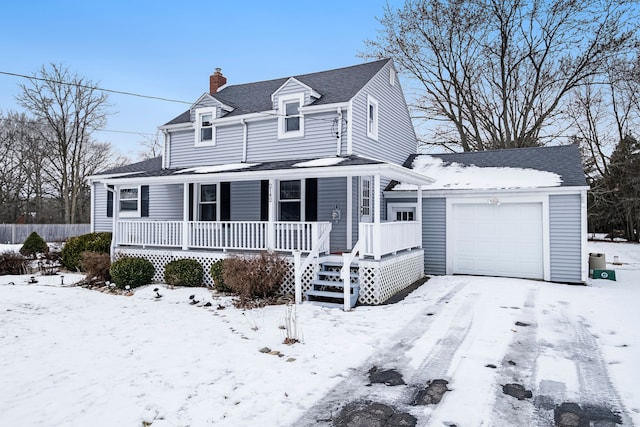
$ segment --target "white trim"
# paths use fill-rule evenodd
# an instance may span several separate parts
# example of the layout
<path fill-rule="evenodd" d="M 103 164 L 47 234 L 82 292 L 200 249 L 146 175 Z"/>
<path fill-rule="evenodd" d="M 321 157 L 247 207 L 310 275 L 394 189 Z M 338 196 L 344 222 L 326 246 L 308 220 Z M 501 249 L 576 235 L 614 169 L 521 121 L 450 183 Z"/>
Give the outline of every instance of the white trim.
<path fill-rule="evenodd" d="M 168 169 L 170 166 L 170 160 L 171 140 L 170 142 L 171 134 L 166 130 L 162 130 L 163 136 L 164 136 L 163 141 L 162 169 Z"/>
<path fill-rule="evenodd" d="M 387 221 L 396 221 L 394 213 L 394 210 L 407 210 L 412 209 L 414 214 L 414 221 L 418 221 L 418 210 L 417 203 L 411 202 L 404 202 L 400 203 L 398 202 L 394 203 L 390 202 L 386 204 L 387 208 Z"/>
<path fill-rule="evenodd" d="M 201 189 L 203 185 L 207 186 L 211 185 L 215 186 L 215 202 L 204 202 L 206 204 L 215 204 L 216 208 L 215 211 L 215 219 L 211 221 L 220 221 L 220 202 L 219 198 L 220 194 L 220 183 L 216 182 L 216 183 L 200 183 L 196 184 L 197 194 L 194 194 L 194 220 L 199 221 L 206 221 L 201 218 L 201 211 L 200 209 L 203 202 L 201 200 L 202 196 Z"/>
<path fill-rule="evenodd" d="M 119 178 L 120 178 L 141 173 L 145 171 L 138 171 L 134 172 L 118 173 L 99 175 L 92 175 L 88 177 L 87 178 L 88 182 L 91 184 L 95 182 L 101 182 L 106 179 Z"/>
<path fill-rule="evenodd" d="M 198 109 L 207 108 L 199 106 L 204 103 L 201 101 L 205 100 L 212 101 L 216 104 L 215 107 L 218 107 L 226 111 L 232 111 L 235 109 L 228 105 L 221 102 L 211 94 L 207 92 L 205 92 L 191 105 L 190 110 L 191 111 Z M 221 87 L 217 89 L 221 89 Z"/>
<path fill-rule="evenodd" d="M 295 77 L 290 77 L 287 81 L 280 86 L 271 96 L 272 103 L 273 101 L 274 103 L 278 95 L 277 95 L 281 90 L 292 82 L 294 82 L 303 87 L 307 91 L 309 91 L 311 96 L 317 99 L 321 97 L 321 94 L 309 86 L 296 79 Z"/>
<path fill-rule="evenodd" d="M 195 147 L 216 146 L 216 125 L 217 107 L 206 107 L 202 108 L 196 109 L 194 113 L 195 117 L 195 139 Z M 211 116 L 211 131 L 212 135 L 210 140 L 201 140 L 201 131 L 204 127 L 201 124 L 201 117 L 210 114 Z"/>
<path fill-rule="evenodd" d="M 347 183 L 346 189 L 347 189 L 346 223 L 347 233 L 347 248 L 352 250 L 353 244 L 353 177 L 346 177 Z"/>
<path fill-rule="evenodd" d="M 90 199 L 90 232 L 95 232 L 95 218 L 96 214 L 95 203 L 95 193 L 96 189 L 94 184 L 92 183 L 89 185 L 91 186 Z"/>
<path fill-rule="evenodd" d="M 588 269 L 587 246 L 588 227 L 587 218 L 587 191 L 585 190 L 580 193 L 581 199 L 581 234 L 582 232 L 581 241 L 581 278 L 582 282 L 586 283 L 588 276 Z"/>
<path fill-rule="evenodd" d="M 348 104 L 347 115 L 347 155 L 353 155 L 353 124 L 352 126 L 353 120 L 353 102 L 351 99 Z"/>
<path fill-rule="evenodd" d="M 525 203 L 540 203 L 542 210 L 542 239 L 543 261 L 543 281 L 550 281 L 550 256 L 549 213 L 549 199 L 548 195 L 540 195 L 518 196 L 507 197 L 501 194 L 498 198 L 500 203 L 510 204 Z M 492 200 L 485 197 L 469 197 L 457 198 L 449 197 L 446 201 L 446 275 L 453 274 L 453 229 L 454 225 L 453 216 L 453 205 L 460 204 L 487 204 Z"/>
<path fill-rule="evenodd" d="M 397 77 L 397 73 L 394 67 L 392 65 L 389 69 L 389 83 L 391 86 L 395 86 L 396 84 Z"/>
<path fill-rule="evenodd" d="M 118 202 L 117 206 L 114 202 L 114 217 L 116 208 L 117 207 L 118 212 L 118 216 L 122 218 L 141 218 L 141 208 L 142 198 L 141 189 L 141 185 L 121 185 L 117 191 L 118 195 Z M 136 189 L 138 197 L 137 198 L 137 211 L 122 211 L 121 206 L 122 199 L 120 194 L 122 190 L 129 190 L 132 189 Z M 127 200 L 134 200 L 132 199 L 124 199 Z"/>
<path fill-rule="evenodd" d="M 305 222 L 306 196 L 306 181 L 305 177 L 300 179 L 284 179 L 277 181 L 277 195 L 276 199 L 277 215 L 278 221 L 294 221 L 292 220 L 280 220 L 281 210 L 281 203 L 283 202 L 279 195 L 281 194 L 280 187 L 282 182 L 295 181 L 299 181 L 300 185 L 300 199 L 285 199 L 284 203 L 290 203 L 299 202 L 300 206 L 300 217 L 299 222 Z"/>
<path fill-rule="evenodd" d="M 286 131 L 286 119 L 290 117 L 286 115 L 286 104 L 293 102 L 298 102 L 298 109 L 304 105 L 304 93 L 292 94 L 294 95 L 283 96 L 278 99 L 278 139 L 300 138 L 304 136 L 304 114 L 299 111 L 297 116 L 291 116 L 299 118 L 299 129 L 295 131 Z"/>
<path fill-rule="evenodd" d="M 374 140 L 378 141 L 379 129 L 379 102 L 375 98 L 370 95 L 367 95 L 366 114 L 365 113 L 366 121 L 366 125 L 367 137 Z M 373 106 L 373 117 L 370 116 L 371 108 Z M 372 129 L 369 128 L 372 127 Z"/>
<path fill-rule="evenodd" d="M 570 187 L 546 187 L 519 189 L 474 189 L 442 190 L 431 190 L 423 189 L 423 198 L 436 198 L 459 197 L 475 197 L 486 194 L 487 195 L 496 194 L 521 196 L 522 195 L 536 194 L 540 195 L 545 194 L 558 194 L 577 193 L 589 190 L 589 187 L 583 186 L 574 186 Z M 393 190 L 384 192 L 386 198 L 392 199 L 399 198 L 416 197 L 416 190 Z M 486 198 L 491 196 L 482 196 Z"/>

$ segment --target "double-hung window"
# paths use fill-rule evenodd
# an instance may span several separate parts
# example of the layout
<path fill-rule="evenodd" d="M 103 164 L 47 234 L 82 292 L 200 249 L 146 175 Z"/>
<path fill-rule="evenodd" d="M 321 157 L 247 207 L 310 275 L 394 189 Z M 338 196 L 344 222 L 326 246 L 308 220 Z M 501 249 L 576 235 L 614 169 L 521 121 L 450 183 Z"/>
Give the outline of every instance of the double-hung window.
<path fill-rule="evenodd" d="M 278 138 L 291 138 L 304 136 L 304 119 L 300 111 L 300 109 L 304 102 L 304 94 L 279 98 Z"/>
<path fill-rule="evenodd" d="M 298 180 L 279 181 L 279 221 L 300 221 L 302 209 L 301 210 L 302 190 L 301 181 Z"/>
<path fill-rule="evenodd" d="M 379 108 L 378 101 L 374 98 L 370 96 L 367 96 L 367 137 L 377 140 L 378 138 L 378 122 Z"/>
<path fill-rule="evenodd" d="M 215 108 L 205 108 L 196 110 L 196 146 L 215 145 L 215 130 L 213 124 L 215 116 Z"/>
<path fill-rule="evenodd" d="M 120 202 L 119 212 L 121 217 L 136 217 L 140 216 L 140 187 L 124 187 L 120 189 L 119 198 Z"/>
<path fill-rule="evenodd" d="M 199 221 L 217 221 L 217 184 L 208 184 L 206 185 L 200 185 L 199 210 Z"/>

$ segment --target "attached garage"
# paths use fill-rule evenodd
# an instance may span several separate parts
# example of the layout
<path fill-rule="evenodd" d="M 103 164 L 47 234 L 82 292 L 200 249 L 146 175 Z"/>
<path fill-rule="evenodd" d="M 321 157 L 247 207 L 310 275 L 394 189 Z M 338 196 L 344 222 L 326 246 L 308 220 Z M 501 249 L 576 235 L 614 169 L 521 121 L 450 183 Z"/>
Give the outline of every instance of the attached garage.
<path fill-rule="evenodd" d="M 449 248 L 451 267 L 452 274 L 463 274 L 544 279 L 544 271 L 542 203 L 474 203 L 452 203 L 451 209 L 450 244 Z"/>
<path fill-rule="evenodd" d="M 403 165 L 434 179 L 434 183 L 422 186 L 422 239 L 425 256 L 424 270 L 427 275 L 460 274 L 523 278 L 572 283 L 584 283 L 587 277 L 586 236 L 586 199 L 587 187 L 578 145 L 569 145 L 461 153 L 413 155 Z M 391 183 L 384 193 L 388 220 L 398 220 L 392 214 L 395 206 L 416 206 L 416 186 L 400 183 Z"/>

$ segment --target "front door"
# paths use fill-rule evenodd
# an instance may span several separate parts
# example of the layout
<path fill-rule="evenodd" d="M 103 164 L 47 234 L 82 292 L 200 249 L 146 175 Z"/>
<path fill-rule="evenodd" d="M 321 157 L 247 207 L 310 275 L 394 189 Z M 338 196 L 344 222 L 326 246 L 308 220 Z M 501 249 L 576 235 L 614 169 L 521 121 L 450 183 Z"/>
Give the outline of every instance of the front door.
<path fill-rule="evenodd" d="M 360 203 L 360 221 L 366 223 L 372 222 L 371 204 L 372 200 L 371 187 L 371 177 L 360 177 L 360 195 L 359 199 Z"/>

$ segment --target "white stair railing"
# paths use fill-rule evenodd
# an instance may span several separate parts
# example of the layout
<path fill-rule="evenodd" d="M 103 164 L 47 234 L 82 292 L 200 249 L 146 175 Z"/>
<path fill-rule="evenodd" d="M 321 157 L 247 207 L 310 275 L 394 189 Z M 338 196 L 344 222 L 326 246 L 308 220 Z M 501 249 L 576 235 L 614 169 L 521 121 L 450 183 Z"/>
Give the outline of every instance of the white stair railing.
<path fill-rule="evenodd" d="M 354 246 L 351 252 L 347 254 L 343 252 L 343 265 L 341 269 L 341 278 L 343 282 L 343 295 L 344 311 L 351 311 L 351 264 L 357 255 L 360 250 L 360 239 Z"/>
<path fill-rule="evenodd" d="M 301 262 L 301 250 L 297 250 L 293 251 L 294 261 L 294 274 L 295 300 L 296 304 L 300 304 L 302 301 L 302 275 L 308 267 L 313 259 L 317 258 L 320 252 L 326 252 L 330 246 L 329 243 L 329 238 L 332 228 L 331 223 L 327 223 L 327 226 L 323 228 L 322 234 L 315 241 L 311 250 L 303 262 Z"/>

